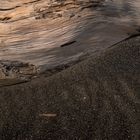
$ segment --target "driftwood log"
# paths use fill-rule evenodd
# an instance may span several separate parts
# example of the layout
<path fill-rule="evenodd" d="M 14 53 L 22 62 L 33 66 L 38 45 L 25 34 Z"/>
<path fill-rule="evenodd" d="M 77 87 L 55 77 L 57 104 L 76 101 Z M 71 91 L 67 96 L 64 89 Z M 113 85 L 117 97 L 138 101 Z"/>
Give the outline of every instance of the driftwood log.
<path fill-rule="evenodd" d="M 82 56 L 95 54 L 99 53 L 103 50 L 112 45 L 126 38 L 131 34 L 135 33 L 139 25 L 139 16 L 135 13 L 137 9 L 137 4 L 132 6 L 132 3 L 122 2 L 121 8 L 119 1 L 101 0 L 21 0 L 0 0 L 0 60 L 6 60 L 28 62 L 34 65 L 43 67 L 45 70 L 56 66 L 61 64 L 65 64 L 78 59 Z M 76 42 L 66 47 L 60 47 L 65 44 L 69 44 L 69 42 Z M 127 8 L 124 6 L 130 4 Z M 110 10 L 111 5 L 112 6 L 111 11 Z M 123 7 L 127 9 L 123 9 Z"/>

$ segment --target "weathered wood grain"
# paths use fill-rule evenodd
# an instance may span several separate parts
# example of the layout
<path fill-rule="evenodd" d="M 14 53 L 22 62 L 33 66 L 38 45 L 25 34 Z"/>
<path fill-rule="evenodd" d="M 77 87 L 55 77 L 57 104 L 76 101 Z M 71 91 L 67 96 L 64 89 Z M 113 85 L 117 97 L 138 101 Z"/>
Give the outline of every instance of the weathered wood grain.
<path fill-rule="evenodd" d="M 129 36 L 128 34 L 135 32 L 139 24 L 139 20 L 137 18 L 136 12 L 133 8 L 137 7 L 132 2 L 128 1 L 124 3 L 129 5 L 130 9 L 125 8 L 121 9 L 119 2 L 115 1 L 106 1 L 102 3 L 104 6 L 100 6 L 100 1 L 96 0 L 90 1 L 91 0 L 81 1 L 81 3 L 79 0 L 61 1 L 31 0 L 15 1 L 1 0 L 0 3 L 0 59 L 9 60 L 16 60 L 20 61 L 29 62 L 37 66 L 41 66 L 45 69 L 58 65 L 67 63 L 74 60 L 79 59 L 79 56 L 99 53 L 106 48 L 111 45 Z M 60 48 L 61 45 L 75 40 L 77 42 L 73 44 L 66 48 Z M 125 10 L 130 10 L 135 16 L 130 15 L 126 14 Z M 112 7 L 112 11 L 109 11 L 110 7 Z M 140 3 L 136 0 L 135 0 L 138 4 Z"/>
<path fill-rule="evenodd" d="M 140 11 L 138 7 L 140 3 L 138 0 L 132 3 L 132 1 L 124 1 L 120 0 L 118 1 L 90 0 L 71 0 L 67 1 L 31 0 L 19 1 L 13 0 L 11 1 L 7 0 L 3 1 L 1 0 L 0 3 L 0 61 L 8 61 L 12 64 L 16 61 L 26 63 L 30 63 L 36 66 L 36 71 L 41 73 L 47 70 L 54 69 L 54 67 L 66 65 L 70 63 L 76 62 L 82 59 L 82 60 L 93 55 L 95 56 L 98 55 L 104 51 L 109 47 L 137 32 L 140 24 L 139 19 L 139 15 Z M 11 77 L 16 74 L 12 70 L 8 71 L 8 77 L 5 74 L 5 68 L 1 68 L 2 73 L 1 77 L 5 76 L 5 78 Z M 69 44 L 69 42 L 75 42 L 66 47 L 61 47 L 65 44 Z M 18 71 L 15 76 L 20 78 Z M 26 70 L 31 69 L 27 67 Z"/>

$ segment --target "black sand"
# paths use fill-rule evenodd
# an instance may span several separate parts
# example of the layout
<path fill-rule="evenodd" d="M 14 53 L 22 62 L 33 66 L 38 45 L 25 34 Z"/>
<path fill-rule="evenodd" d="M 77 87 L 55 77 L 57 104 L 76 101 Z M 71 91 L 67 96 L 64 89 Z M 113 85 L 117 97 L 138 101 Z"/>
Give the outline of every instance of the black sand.
<path fill-rule="evenodd" d="M 97 58 L 92 58 L 84 61 L 48 78 L 39 78 L 28 83 L 0 88 L 0 140 L 139 140 L 140 138 L 140 65 L 140 37 L 136 37 L 125 41 L 111 48 Z"/>

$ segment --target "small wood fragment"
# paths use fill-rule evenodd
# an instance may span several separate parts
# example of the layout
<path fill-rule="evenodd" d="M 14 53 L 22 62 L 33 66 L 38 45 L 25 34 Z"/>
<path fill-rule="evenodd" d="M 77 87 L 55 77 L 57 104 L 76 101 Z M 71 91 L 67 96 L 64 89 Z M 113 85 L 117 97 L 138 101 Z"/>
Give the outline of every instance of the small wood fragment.
<path fill-rule="evenodd" d="M 40 117 L 56 117 L 58 115 L 56 114 L 51 113 L 47 113 L 45 114 L 44 112 L 43 114 L 39 114 Z"/>

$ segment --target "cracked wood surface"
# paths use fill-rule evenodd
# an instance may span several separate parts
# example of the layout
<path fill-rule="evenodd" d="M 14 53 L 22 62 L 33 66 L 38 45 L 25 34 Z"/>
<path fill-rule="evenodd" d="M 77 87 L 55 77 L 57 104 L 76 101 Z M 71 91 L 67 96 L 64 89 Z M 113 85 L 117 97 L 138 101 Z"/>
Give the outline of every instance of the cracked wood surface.
<path fill-rule="evenodd" d="M 100 4 L 99 0 L 88 0 L 84 1 L 76 0 L 65 1 L 33 0 L 22 0 L 24 1 L 16 0 L 0 0 L 0 60 L 16 60 L 25 62 L 29 62 L 37 66 L 41 66 L 43 70 L 59 65 L 68 63 L 76 60 L 83 56 L 87 56 L 94 55 L 98 54 L 103 51 L 108 47 L 122 40 L 127 37 L 131 34 L 136 33 L 139 26 L 139 20 L 138 15 L 140 12 L 138 6 L 140 3 L 138 0 L 132 2 L 127 0 L 127 1 L 120 0 L 116 1 L 102 1 L 102 4 Z M 61 47 L 62 45 L 72 41 L 76 42 L 66 47 Z"/>

